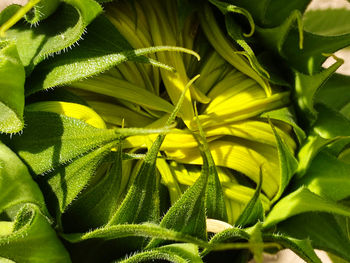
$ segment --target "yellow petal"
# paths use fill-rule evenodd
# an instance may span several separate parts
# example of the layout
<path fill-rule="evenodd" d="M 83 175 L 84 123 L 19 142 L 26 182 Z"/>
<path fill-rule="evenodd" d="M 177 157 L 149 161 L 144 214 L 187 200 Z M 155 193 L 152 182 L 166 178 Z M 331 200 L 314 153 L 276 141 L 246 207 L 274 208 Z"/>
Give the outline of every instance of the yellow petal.
<path fill-rule="evenodd" d="M 83 121 L 97 128 L 106 128 L 106 125 L 103 119 L 92 109 L 86 106 L 79 104 L 67 102 L 57 101 L 42 101 L 44 102 L 39 102 L 31 104 L 25 107 L 28 110 L 35 111 L 39 111 L 52 112 L 64 115 L 69 117 L 78 119 Z"/>

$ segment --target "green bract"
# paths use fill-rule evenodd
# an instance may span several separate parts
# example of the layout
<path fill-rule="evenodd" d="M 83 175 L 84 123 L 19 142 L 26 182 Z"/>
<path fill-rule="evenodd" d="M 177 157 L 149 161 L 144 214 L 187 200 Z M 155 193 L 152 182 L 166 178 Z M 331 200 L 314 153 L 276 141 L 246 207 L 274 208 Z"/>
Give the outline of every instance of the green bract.
<path fill-rule="evenodd" d="M 24 7 L 11 5 L 0 13 L 0 201 L 0 262 L 145 262 L 150 261 L 191 262 L 247 262 L 251 259 L 262 263 L 263 252 L 272 253 L 287 247 L 307 262 L 321 263 L 313 249 L 321 249 L 350 263 L 349 219 L 350 215 L 350 77 L 335 73 L 344 61 L 334 56 L 335 63 L 327 69 L 322 67 L 323 62 L 336 51 L 350 45 L 350 31 L 346 27 L 347 21 L 340 24 L 331 22 L 338 16 L 345 21 L 350 12 L 346 10 L 306 11 L 309 0 L 286 1 L 252 0 L 140 0 L 126 1 L 68 0 L 47 1 L 32 0 Z"/>

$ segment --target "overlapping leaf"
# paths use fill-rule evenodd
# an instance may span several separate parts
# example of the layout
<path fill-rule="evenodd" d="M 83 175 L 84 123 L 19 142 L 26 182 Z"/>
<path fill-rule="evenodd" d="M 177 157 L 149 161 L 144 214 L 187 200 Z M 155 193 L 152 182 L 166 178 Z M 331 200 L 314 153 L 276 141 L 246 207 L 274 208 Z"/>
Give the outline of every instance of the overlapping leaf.
<path fill-rule="evenodd" d="M 0 41 L 0 113 L 1 111 L 0 120 L 0 133 L 16 133 L 22 130 L 24 124 L 23 120 L 24 100 L 24 83 L 25 75 L 23 66 L 19 58 L 15 42 L 11 41 Z"/>

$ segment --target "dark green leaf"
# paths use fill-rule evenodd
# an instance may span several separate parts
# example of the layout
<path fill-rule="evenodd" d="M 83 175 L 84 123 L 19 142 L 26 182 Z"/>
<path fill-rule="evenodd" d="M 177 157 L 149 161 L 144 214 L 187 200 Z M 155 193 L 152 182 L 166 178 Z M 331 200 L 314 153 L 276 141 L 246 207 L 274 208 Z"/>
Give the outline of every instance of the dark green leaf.
<path fill-rule="evenodd" d="M 75 159 L 71 160 L 71 162 L 63 166 L 57 168 L 43 176 L 38 177 L 38 180 L 42 190 L 43 190 L 48 207 L 55 211 L 58 218 L 67 208 L 87 186 L 96 173 L 97 168 L 100 166 L 106 156 L 110 153 L 111 149 L 116 144 L 112 142 L 96 149 L 88 153 L 81 157 L 80 156 Z"/>
<path fill-rule="evenodd" d="M 261 169 L 260 171 L 259 181 L 253 196 L 252 197 L 249 201 L 241 214 L 235 223 L 235 225 L 241 226 L 245 226 L 255 224 L 258 220 L 263 221 L 264 219 L 264 209 L 262 205 L 262 203 L 259 197 L 261 192 L 262 182 L 263 179 Z"/>
<path fill-rule="evenodd" d="M 281 197 L 288 185 L 292 177 L 296 171 L 298 167 L 298 163 L 294 156 L 294 155 L 289 148 L 281 138 L 270 121 L 270 124 L 276 139 L 276 141 L 278 152 L 279 161 L 280 169 L 280 174 L 279 189 L 272 201 L 273 202 L 277 200 Z"/>

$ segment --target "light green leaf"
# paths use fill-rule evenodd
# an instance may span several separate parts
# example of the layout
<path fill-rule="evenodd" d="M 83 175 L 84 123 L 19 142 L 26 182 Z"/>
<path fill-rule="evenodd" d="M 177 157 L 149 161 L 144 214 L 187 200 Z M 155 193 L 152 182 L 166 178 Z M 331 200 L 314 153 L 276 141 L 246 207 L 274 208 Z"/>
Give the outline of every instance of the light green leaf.
<path fill-rule="evenodd" d="M 335 9 L 321 9 L 309 10 L 304 14 L 303 21 L 305 30 L 312 33 L 322 35 L 333 36 L 345 34 L 350 33 L 350 10 L 343 8 L 344 9 L 337 8 L 339 9 Z"/>
<path fill-rule="evenodd" d="M 59 0 L 40 0 L 38 4 L 37 4 L 26 14 L 25 18 L 28 22 L 32 24 L 37 25 L 38 22 L 49 17 L 57 8 L 61 1 Z"/>
<path fill-rule="evenodd" d="M 314 249 L 311 244 L 311 241 L 308 239 L 297 239 L 287 235 L 283 234 L 268 234 L 268 233 L 263 235 L 264 241 L 270 241 L 275 242 L 281 245 L 285 248 L 291 249 L 291 250 L 307 262 L 314 263 L 322 263 L 320 259 L 319 259 L 314 251 Z"/>
<path fill-rule="evenodd" d="M 53 262 L 51 263 L 71 262 L 70 257 L 68 253 L 56 235 L 55 231 L 51 227 L 47 218 L 42 214 L 37 206 L 31 204 L 27 204 L 21 208 L 16 216 L 11 234 L 3 236 L 0 236 L 0 256 L 16 262 L 31 263 L 40 263 Z"/>
<path fill-rule="evenodd" d="M 41 209 L 41 211 L 46 212 L 45 204 L 44 199 L 37 184 L 33 180 L 26 166 L 22 162 L 16 154 L 12 152 L 9 148 L 0 141 L 0 213 L 8 208 L 14 206 L 18 207 L 18 205 L 28 203 L 32 203 L 38 205 Z"/>
<path fill-rule="evenodd" d="M 350 241 L 349 239 L 339 226 L 333 215 L 324 213 L 308 213 L 300 215 L 291 218 L 284 222 L 278 225 L 278 231 L 297 238 L 302 239 L 309 239 L 313 247 L 327 251 L 339 256 L 349 261 L 350 259 Z"/>
<path fill-rule="evenodd" d="M 344 206 L 324 197 L 322 197 L 313 193 L 305 187 L 302 187 L 288 195 L 280 200 L 273 208 L 269 213 L 263 225 L 264 229 L 267 229 L 277 224 L 282 221 L 286 220 L 291 217 L 304 213 L 309 212 L 323 212 L 332 213 L 345 216 L 350 216 L 350 208 Z"/>
<path fill-rule="evenodd" d="M 302 185 L 306 186 L 309 190 L 321 196 L 327 197 L 335 201 L 339 201 L 346 198 L 350 197 L 350 164 L 348 164 L 339 160 L 335 157 L 331 155 L 324 152 L 320 152 L 312 162 L 309 168 L 304 176 L 299 180 L 293 183 L 293 186 L 297 187 Z"/>
<path fill-rule="evenodd" d="M 36 65 L 53 53 L 62 51 L 64 49 L 69 47 L 79 40 L 85 31 L 85 27 L 98 15 L 103 11 L 99 4 L 92 0 L 87 0 L 83 2 L 78 0 L 64 0 L 65 3 L 62 3 L 55 13 L 38 26 L 36 27 L 29 27 L 27 23 L 23 22 L 18 23 L 12 28 L 6 32 L 6 37 L 16 40 L 19 55 L 23 64 L 26 68 L 26 73 L 29 74 Z M 52 2 L 47 7 L 53 11 L 55 1 L 49 1 Z M 60 24 L 56 22 L 60 20 Z"/>
<path fill-rule="evenodd" d="M 71 118 L 54 113 L 46 112 L 32 112 L 28 111 L 25 115 L 27 125 L 21 136 L 14 136 L 10 142 L 17 153 L 33 171 L 37 175 L 47 172 L 69 162 L 74 159 L 108 143 L 120 140 L 121 136 L 115 131 L 111 129 L 99 129 L 91 126 L 80 120 Z"/>
<path fill-rule="evenodd" d="M 0 113 L 0 133 L 16 133 L 22 130 L 24 125 L 23 121 L 24 99 L 24 85 L 25 75 L 23 66 L 19 58 L 16 46 L 13 41 L 0 41 Z"/>

